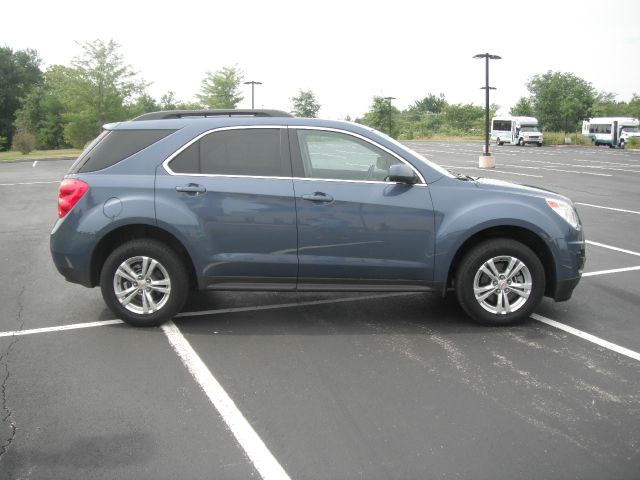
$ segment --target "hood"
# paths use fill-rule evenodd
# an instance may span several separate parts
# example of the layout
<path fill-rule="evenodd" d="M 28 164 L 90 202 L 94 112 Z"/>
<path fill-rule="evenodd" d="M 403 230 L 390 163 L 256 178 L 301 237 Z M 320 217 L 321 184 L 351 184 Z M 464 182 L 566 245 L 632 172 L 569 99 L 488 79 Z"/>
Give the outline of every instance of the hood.
<path fill-rule="evenodd" d="M 534 186 L 523 185 L 497 179 L 479 178 L 476 182 L 478 187 L 482 189 L 514 193 L 519 193 L 523 195 L 540 197 L 541 198 L 555 198 L 572 203 L 570 199 L 554 191 Z"/>

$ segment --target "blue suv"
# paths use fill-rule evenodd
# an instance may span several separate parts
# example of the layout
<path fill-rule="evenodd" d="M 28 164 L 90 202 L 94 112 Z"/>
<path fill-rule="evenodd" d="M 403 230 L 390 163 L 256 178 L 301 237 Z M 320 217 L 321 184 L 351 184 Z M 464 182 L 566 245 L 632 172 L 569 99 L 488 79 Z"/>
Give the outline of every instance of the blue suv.
<path fill-rule="evenodd" d="M 60 185 L 58 219 L 49 238 L 54 264 L 67 280 L 90 287 L 100 286 L 105 302 L 118 317 L 135 326 L 159 325 L 182 310 L 190 290 L 337 291 L 436 291 L 443 295 L 454 289 L 462 309 L 477 322 L 489 325 L 508 325 L 528 317 L 544 295 L 559 301 L 568 300 L 581 277 L 586 255 L 582 225 L 571 201 L 564 196 L 535 188 L 453 174 L 383 134 L 359 124 L 292 117 L 283 112 L 264 110 L 154 112 L 129 121 L 109 125 L 81 154 Z"/>

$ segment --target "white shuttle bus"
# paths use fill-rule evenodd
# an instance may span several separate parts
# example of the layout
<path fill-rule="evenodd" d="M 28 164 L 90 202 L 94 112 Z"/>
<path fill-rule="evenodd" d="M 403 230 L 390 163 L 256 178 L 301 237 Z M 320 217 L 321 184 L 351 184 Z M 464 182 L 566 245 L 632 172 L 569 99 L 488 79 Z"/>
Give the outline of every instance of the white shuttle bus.
<path fill-rule="evenodd" d="M 607 145 L 611 148 L 619 147 L 624 148 L 625 144 L 633 137 L 637 137 L 640 142 L 640 136 L 639 123 L 638 119 L 630 117 L 598 117 L 583 121 L 582 134 L 590 139 L 596 146 L 603 145 Z"/>
<path fill-rule="evenodd" d="M 491 139 L 498 145 L 509 144 L 523 146 L 527 144 L 534 144 L 538 146 L 542 146 L 543 140 L 543 135 L 538 128 L 538 121 L 535 117 L 517 116 L 497 116 L 492 119 Z"/>

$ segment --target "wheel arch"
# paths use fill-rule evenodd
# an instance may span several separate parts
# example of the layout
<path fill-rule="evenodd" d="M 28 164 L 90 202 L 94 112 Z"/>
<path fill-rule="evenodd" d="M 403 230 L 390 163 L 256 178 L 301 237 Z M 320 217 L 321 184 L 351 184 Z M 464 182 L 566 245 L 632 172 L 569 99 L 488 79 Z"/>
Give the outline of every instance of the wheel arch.
<path fill-rule="evenodd" d="M 453 287 L 455 283 L 455 277 L 459 264 L 466 254 L 475 246 L 484 241 L 494 238 L 505 238 L 515 240 L 529 247 L 536 255 L 540 260 L 544 268 L 545 280 L 545 296 L 552 296 L 556 289 L 556 268 L 553 255 L 550 249 L 544 240 L 534 232 L 526 228 L 515 226 L 495 226 L 477 232 L 466 240 L 457 250 L 450 264 L 445 285 L 445 288 Z"/>
<path fill-rule="evenodd" d="M 175 236 L 163 229 L 152 225 L 144 224 L 131 224 L 116 228 L 105 235 L 98 243 L 94 249 L 91 260 L 91 282 L 92 286 L 98 286 L 100 283 L 100 276 L 102 267 L 106 259 L 113 250 L 127 241 L 138 239 L 153 239 L 161 242 L 168 246 L 183 258 L 186 259 L 186 267 L 189 277 L 189 287 L 192 289 L 197 287 L 197 279 L 193 260 L 184 246 Z"/>

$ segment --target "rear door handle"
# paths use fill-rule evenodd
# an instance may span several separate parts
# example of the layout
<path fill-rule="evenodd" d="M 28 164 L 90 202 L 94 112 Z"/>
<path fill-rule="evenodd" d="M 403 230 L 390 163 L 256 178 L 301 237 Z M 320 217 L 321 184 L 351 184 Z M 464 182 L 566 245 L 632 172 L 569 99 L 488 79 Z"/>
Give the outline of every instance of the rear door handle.
<path fill-rule="evenodd" d="M 204 186 L 197 184 L 190 183 L 190 184 L 183 186 L 179 186 L 175 187 L 175 190 L 179 192 L 198 194 L 206 192 L 206 188 Z"/>
<path fill-rule="evenodd" d="M 320 192 L 316 192 L 313 194 L 305 194 L 301 196 L 302 199 L 307 201 L 323 203 L 329 203 L 334 201 L 333 197 L 324 193 Z"/>

